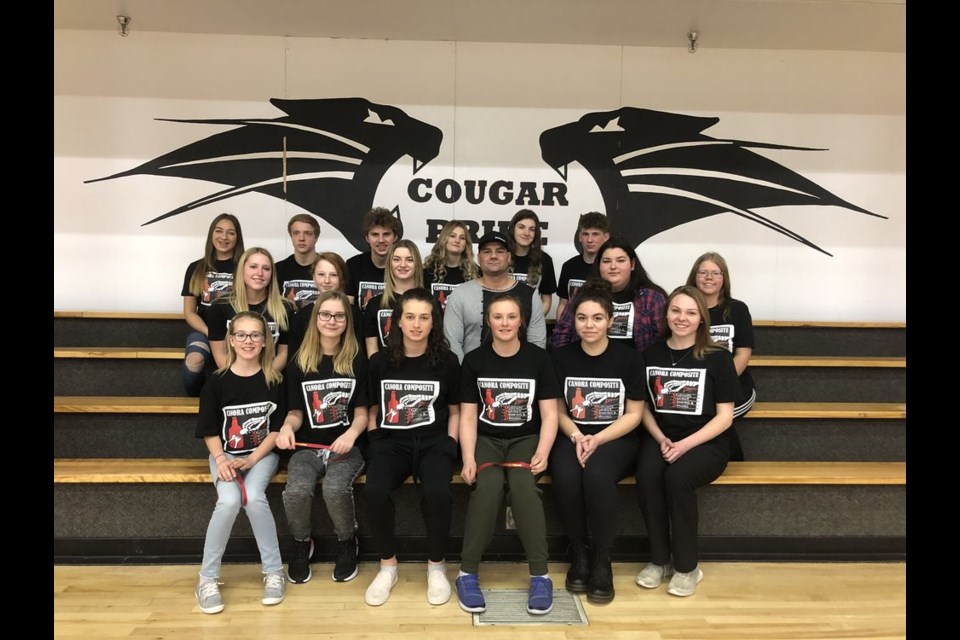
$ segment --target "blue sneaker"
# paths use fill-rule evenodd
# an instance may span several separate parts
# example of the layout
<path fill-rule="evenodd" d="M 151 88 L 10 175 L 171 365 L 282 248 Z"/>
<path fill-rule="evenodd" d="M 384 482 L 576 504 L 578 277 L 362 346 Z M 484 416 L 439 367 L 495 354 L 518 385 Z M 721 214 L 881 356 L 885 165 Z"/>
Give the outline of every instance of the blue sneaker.
<path fill-rule="evenodd" d="M 455 584 L 460 608 L 467 612 L 474 613 L 480 613 L 485 611 L 485 600 L 480 588 L 479 579 L 477 574 L 467 574 L 457 578 Z"/>
<path fill-rule="evenodd" d="M 536 615 L 543 615 L 547 614 L 552 610 L 553 604 L 553 584 L 551 579 L 537 576 L 531 577 L 529 594 L 528 599 L 527 612 Z"/>

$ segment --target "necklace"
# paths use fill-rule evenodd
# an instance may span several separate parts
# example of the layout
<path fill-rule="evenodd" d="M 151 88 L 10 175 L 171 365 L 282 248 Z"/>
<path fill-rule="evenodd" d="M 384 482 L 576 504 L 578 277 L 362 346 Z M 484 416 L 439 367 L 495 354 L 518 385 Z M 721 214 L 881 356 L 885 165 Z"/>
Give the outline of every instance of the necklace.
<path fill-rule="evenodd" d="M 668 346 L 668 349 L 670 353 L 672 364 L 672 366 L 675 366 L 687 356 L 692 351 L 693 347 L 689 347 L 684 350 L 683 351 L 682 355 L 678 356 L 674 353 L 673 349 Z"/>

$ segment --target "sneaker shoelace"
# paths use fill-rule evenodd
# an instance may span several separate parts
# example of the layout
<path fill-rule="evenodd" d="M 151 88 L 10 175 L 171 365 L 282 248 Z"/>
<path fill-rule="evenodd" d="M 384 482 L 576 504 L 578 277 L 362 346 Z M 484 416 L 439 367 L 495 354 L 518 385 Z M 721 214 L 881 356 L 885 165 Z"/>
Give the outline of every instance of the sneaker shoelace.
<path fill-rule="evenodd" d="M 285 578 L 280 574 L 276 573 L 270 573 L 265 578 L 265 584 L 267 588 L 282 589 Z"/>
<path fill-rule="evenodd" d="M 207 582 L 199 586 L 200 597 L 203 599 L 211 597 L 219 593 L 219 583 L 215 581 L 211 582 Z"/>

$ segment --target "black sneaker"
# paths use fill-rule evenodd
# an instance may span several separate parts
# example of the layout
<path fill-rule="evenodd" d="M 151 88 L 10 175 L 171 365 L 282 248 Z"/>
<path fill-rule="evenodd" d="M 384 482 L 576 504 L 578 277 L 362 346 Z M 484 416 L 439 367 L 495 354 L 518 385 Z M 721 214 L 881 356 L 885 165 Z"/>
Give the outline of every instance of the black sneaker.
<path fill-rule="evenodd" d="M 312 538 L 305 541 L 298 541 L 294 540 L 294 548 L 293 555 L 288 564 L 287 577 L 290 582 L 300 584 L 308 582 L 312 576 L 312 572 L 310 566 L 310 559 L 313 555 L 314 549 L 314 543 Z"/>
<path fill-rule="evenodd" d="M 613 600 L 615 594 L 609 548 L 599 548 L 596 552 L 588 583 L 587 594 L 588 601 L 594 603 L 607 603 Z"/>
<path fill-rule="evenodd" d="M 358 555 L 358 540 L 355 534 L 353 537 L 345 541 L 337 541 L 340 548 L 335 563 L 332 579 L 337 582 L 346 582 L 355 578 L 358 574 L 357 553 Z"/>
<path fill-rule="evenodd" d="M 575 593 L 586 593 L 590 574 L 590 561 L 589 548 L 583 539 L 579 538 L 575 538 L 570 540 L 569 553 L 570 565 L 566 576 L 565 587 L 568 591 Z"/>

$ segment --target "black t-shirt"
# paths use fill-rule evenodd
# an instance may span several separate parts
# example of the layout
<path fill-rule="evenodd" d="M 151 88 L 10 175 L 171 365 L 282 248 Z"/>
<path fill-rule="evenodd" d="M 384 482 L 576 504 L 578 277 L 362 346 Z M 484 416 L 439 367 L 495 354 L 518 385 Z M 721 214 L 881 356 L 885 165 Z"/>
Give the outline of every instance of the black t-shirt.
<path fill-rule="evenodd" d="M 233 259 L 215 261 L 214 265 L 215 269 L 207 272 L 200 296 L 195 296 L 190 290 L 190 283 L 197 266 L 203 259 L 191 262 L 186 271 L 181 296 L 194 296 L 197 300 L 196 313 L 207 323 L 207 311 L 211 304 L 219 298 L 232 292 L 233 286 L 233 277 L 236 265 Z"/>
<path fill-rule="evenodd" d="M 636 322 L 635 306 L 635 297 L 633 292 L 628 288 L 613 294 L 613 305 L 614 309 L 613 322 L 608 332 L 608 338 L 631 348 L 636 348 L 634 340 L 634 322 Z"/>
<path fill-rule="evenodd" d="M 291 302 L 299 309 L 313 301 L 320 293 L 313 279 L 311 271 L 311 265 L 301 265 L 296 262 L 294 253 L 287 258 L 276 263 L 276 272 L 277 282 L 280 288 L 281 296 Z"/>
<path fill-rule="evenodd" d="M 451 352 L 447 353 L 445 363 L 437 366 L 429 366 L 427 355 L 404 359 L 399 368 L 390 368 L 385 351 L 378 351 L 369 361 L 369 402 L 371 406 L 378 406 L 377 430 L 370 434 L 371 438 L 402 434 L 423 435 L 430 433 L 446 433 L 449 419 L 449 405 L 457 405 L 460 401 L 460 366 L 457 357 Z"/>
<path fill-rule="evenodd" d="M 560 298 L 569 300 L 576 294 L 590 276 L 593 268 L 593 264 L 589 264 L 584 261 L 582 255 L 578 254 L 568 260 L 562 265 L 559 279 L 557 293 Z"/>
<path fill-rule="evenodd" d="M 554 294 L 557 290 L 557 282 L 552 258 L 546 253 L 542 251 L 541 277 L 539 282 L 530 285 L 541 294 Z M 513 255 L 513 277 L 520 282 L 527 283 L 529 264 L 529 254 L 525 256 Z"/>
<path fill-rule="evenodd" d="M 288 338 L 288 351 L 291 360 L 302 344 L 315 302 L 310 302 L 305 306 L 297 311 L 291 320 Z M 353 327 L 361 355 L 366 359 L 366 352 L 363 337 L 362 313 L 353 305 L 350 309 L 352 315 Z"/>
<path fill-rule="evenodd" d="M 718 306 L 709 309 L 711 328 L 710 332 L 712 339 L 726 348 L 734 355 L 736 348 L 748 348 L 753 349 L 755 346 L 751 315 L 746 303 L 732 298 L 729 302 L 730 317 L 724 320 L 722 309 Z M 755 386 L 748 367 L 740 376 L 740 381 L 745 393 L 744 400 L 749 399 Z"/>
<path fill-rule="evenodd" d="M 362 310 L 372 297 L 383 292 L 384 286 L 385 268 L 376 267 L 373 262 L 369 251 L 352 257 L 346 261 L 349 283 L 346 290 L 349 295 L 354 295 L 357 306 Z"/>
<path fill-rule="evenodd" d="M 490 343 L 481 346 L 465 355 L 462 366 L 461 379 L 461 402 L 478 404 L 478 433 L 489 437 L 510 438 L 538 434 L 541 426 L 539 401 L 558 398 L 558 385 L 552 363 L 546 351 L 529 343 L 521 342 L 520 350 L 512 356 L 505 357 L 497 354 Z"/>
<path fill-rule="evenodd" d="M 644 359 L 638 351 L 611 339 L 606 350 L 600 355 L 592 356 L 583 351 L 582 344 L 578 341 L 552 351 L 552 358 L 570 418 L 584 434 L 596 434 L 624 415 L 627 400 L 641 401 L 646 399 L 644 380 Z M 638 430 L 634 430 L 623 437 L 637 437 Z"/>
<path fill-rule="evenodd" d="M 424 283 L 440 306 L 441 313 L 445 310 L 446 302 L 450 294 L 456 286 L 466 281 L 464 273 L 461 267 L 452 268 L 448 266 L 442 280 L 439 280 L 434 267 L 424 268 Z"/>
<path fill-rule="evenodd" d="M 301 410 L 305 419 L 296 433 L 296 442 L 330 445 L 349 428 L 353 421 L 355 408 L 368 406 L 368 391 L 366 383 L 367 361 L 359 351 L 353 362 L 353 377 L 334 372 L 332 357 L 326 356 L 319 363 L 317 371 L 304 375 L 295 359 L 286 371 L 288 410 Z"/>
<path fill-rule="evenodd" d="M 383 297 L 381 293 L 372 298 L 363 311 L 363 333 L 364 339 L 374 337 L 378 339 L 379 346 L 382 350 L 386 345 L 386 341 L 392 326 L 392 315 L 398 298 L 395 294 L 393 301 L 394 304 L 389 306 L 383 306 Z M 365 345 L 365 341 L 361 344 Z"/>
<path fill-rule="evenodd" d="M 694 433 L 707 424 L 716 414 L 716 404 L 728 402 L 737 403 L 741 398 L 741 389 L 731 354 L 725 350 L 708 351 L 703 360 L 697 360 L 693 357 L 692 348 L 671 351 L 664 339 L 655 343 L 644 351 L 647 391 L 650 410 L 654 411 L 657 423 L 663 433 L 672 440 L 679 440 Z"/>
<path fill-rule="evenodd" d="M 246 455 L 256 449 L 269 433 L 279 431 L 286 413 L 286 406 L 283 384 L 268 386 L 262 370 L 251 376 L 238 376 L 228 369 L 222 374 L 216 374 L 209 376 L 201 392 L 198 418 L 195 433 L 197 438 L 219 435 L 224 451 L 234 455 Z"/>
<path fill-rule="evenodd" d="M 232 319 L 237 313 L 233 308 L 228 298 L 224 297 L 211 306 L 208 312 L 208 337 L 211 342 L 225 340 Z M 288 329 L 280 329 L 278 324 L 267 311 L 267 305 L 266 301 L 249 306 L 249 310 L 259 313 L 267 320 L 268 326 L 273 336 L 275 345 L 287 345 L 290 321 L 294 314 L 293 304 L 286 300 L 282 300 L 287 311 Z"/>

